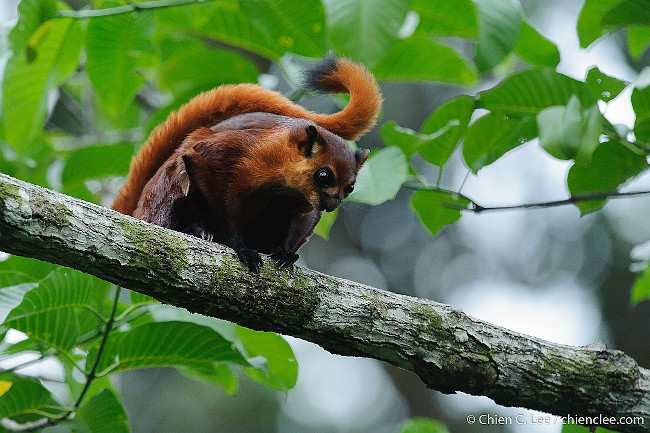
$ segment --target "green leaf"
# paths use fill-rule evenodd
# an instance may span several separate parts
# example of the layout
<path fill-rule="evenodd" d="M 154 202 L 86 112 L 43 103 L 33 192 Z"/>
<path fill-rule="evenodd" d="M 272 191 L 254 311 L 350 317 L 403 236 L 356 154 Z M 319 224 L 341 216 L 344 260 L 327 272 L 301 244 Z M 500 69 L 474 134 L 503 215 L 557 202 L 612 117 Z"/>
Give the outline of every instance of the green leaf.
<path fill-rule="evenodd" d="M 602 73 L 597 67 L 593 67 L 587 72 L 586 82 L 587 86 L 594 96 L 600 100 L 608 102 L 617 97 L 622 90 L 627 86 L 627 83 Z"/>
<path fill-rule="evenodd" d="M 241 10 L 239 2 L 233 1 L 221 1 L 217 2 L 207 2 L 187 5 L 180 8 L 164 8 L 155 12 L 158 23 L 157 32 L 164 34 L 173 33 L 189 33 L 198 38 L 210 38 L 223 43 L 248 50 L 273 60 L 278 60 L 286 50 L 284 46 L 276 43 L 272 43 L 269 36 L 249 19 Z"/>
<path fill-rule="evenodd" d="M 147 45 L 149 40 L 153 22 L 151 12 L 140 12 L 120 14 L 94 18 L 89 22 L 86 46 L 87 57 L 86 71 L 96 93 L 105 108 L 111 115 L 116 116 L 131 104 L 136 94 L 145 83 L 145 79 L 136 68 L 140 62 L 139 58 L 146 52 L 150 50 Z"/>
<path fill-rule="evenodd" d="M 405 422 L 400 433 L 449 433 L 449 431 L 445 425 L 437 421 L 425 418 L 411 418 Z"/>
<path fill-rule="evenodd" d="M 43 387 L 40 383 L 30 380 L 19 380 L 12 383 L 10 388 L 6 392 L 0 396 L 0 419 L 5 418 L 9 418 L 25 414 L 32 414 L 37 410 L 42 410 L 47 408 L 52 402 L 52 397 L 49 391 Z"/>
<path fill-rule="evenodd" d="M 594 152 L 591 160 L 587 165 L 574 164 L 569 171 L 567 178 L 567 185 L 572 196 L 585 194 L 616 191 L 622 185 L 648 168 L 645 156 L 633 151 L 621 142 L 610 141 L 601 143 Z M 584 214 L 598 210 L 604 205 L 606 199 L 595 199 L 576 203 L 583 215 Z"/>
<path fill-rule="evenodd" d="M 225 83 L 252 82 L 257 82 L 258 70 L 252 62 L 233 52 L 221 50 L 209 49 L 203 43 L 190 39 L 175 39 L 168 37 L 161 44 L 163 61 L 160 71 L 159 84 L 161 88 L 171 90 L 178 99 L 186 98 Z M 227 67 L 215 67 L 215 65 L 227 65 Z"/>
<path fill-rule="evenodd" d="M 358 175 L 354 191 L 349 197 L 350 200 L 374 205 L 378 205 L 394 198 L 401 187 L 408 177 L 408 164 L 405 154 L 397 147 L 387 147 L 371 155 L 363 165 Z"/>
<path fill-rule="evenodd" d="M 38 285 L 33 279 L 25 274 L 18 273 L 11 271 L 0 271 L 0 323 L 4 322 L 9 312 L 21 303 L 25 294 L 26 293 Z"/>
<path fill-rule="evenodd" d="M 246 357 L 248 363 L 237 362 L 246 367 L 247 374 L 252 372 L 248 367 L 254 367 L 260 370 L 260 374 L 249 374 L 253 378 L 270 387 L 286 390 L 295 383 L 295 359 L 286 341 L 276 334 L 243 329 L 234 323 L 194 314 L 190 314 L 186 311 L 162 305 L 156 305 L 153 314 L 156 320 L 181 320 L 190 321 L 201 327 L 207 327 L 229 341 L 233 346 L 239 350 L 238 354 Z M 235 392 L 236 380 L 231 380 L 229 370 L 225 372 L 221 362 L 216 362 L 212 365 L 195 365 L 190 367 L 192 371 L 184 371 L 188 376 L 207 381 L 226 387 L 227 392 Z M 228 376 L 219 377 L 224 374 Z"/>
<path fill-rule="evenodd" d="M 116 144 L 91 146 L 78 149 L 71 152 L 67 159 L 62 174 L 62 181 L 65 185 L 92 179 L 99 179 L 107 176 L 120 175 L 125 175 L 128 171 L 129 162 L 134 154 L 135 145 L 132 143 L 120 143 Z"/>
<path fill-rule="evenodd" d="M 576 159 L 576 163 L 584 165 L 590 162 L 594 152 L 600 143 L 599 139 L 604 119 L 600 112 L 598 105 L 594 104 L 586 110 L 582 110 L 581 114 L 582 120 L 582 131 Z"/>
<path fill-rule="evenodd" d="M 22 0 L 18 6 L 18 21 L 9 36 L 9 40 L 11 48 L 14 54 L 20 53 L 23 49 L 33 51 L 34 47 L 29 47 L 28 43 L 32 37 L 41 26 L 41 24 L 54 16 L 57 11 L 57 4 L 51 1 L 33 0 Z"/>
<path fill-rule="evenodd" d="M 75 420 L 79 421 L 90 433 L 128 433 L 130 430 L 126 413 L 116 394 L 107 389 L 103 389 L 80 407 L 75 416 Z"/>
<path fill-rule="evenodd" d="M 14 286 L 19 284 L 26 283 L 34 282 L 33 278 L 23 272 L 11 270 L 0 270 L 0 289 Z M 2 305 L 1 301 L 0 305 Z"/>
<path fill-rule="evenodd" d="M 314 233 L 326 240 L 330 239 L 329 238 L 329 234 L 330 230 L 334 223 L 337 217 L 338 213 L 338 208 L 332 212 L 326 212 L 322 213 L 319 221 L 315 228 Z"/>
<path fill-rule="evenodd" d="M 611 29 L 615 29 L 631 25 L 648 25 L 650 22 L 650 0 L 624 0 L 605 12 L 601 20 L 602 27 Z"/>
<path fill-rule="evenodd" d="M 3 323 L 10 311 L 21 303 L 25 294 L 38 285 L 34 278 L 20 271 L 8 270 L 0 270 L 0 323 Z"/>
<path fill-rule="evenodd" d="M 134 291 L 130 291 L 130 299 L 132 304 L 141 305 L 150 304 L 154 304 L 158 302 L 154 299 L 148 296 Z"/>
<path fill-rule="evenodd" d="M 303 56 L 318 57 L 326 54 L 325 31 L 325 13 L 322 3 L 318 0 L 303 0 L 299 1 L 285 0 L 240 0 L 242 11 L 256 25 L 267 33 L 272 44 L 279 45 L 292 52 Z"/>
<path fill-rule="evenodd" d="M 456 222 L 461 216 L 461 210 L 469 207 L 470 200 L 457 194 L 449 192 L 437 190 L 418 190 L 412 195 L 411 204 L 423 225 L 429 230 L 432 235 L 436 234 L 445 226 Z"/>
<path fill-rule="evenodd" d="M 93 277 L 65 268 L 59 268 L 44 279 L 34 288 L 25 294 L 21 303 L 10 312 L 6 319 L 4 325 L 21 331 L 33 338 L 65 352 L 71 349 L 80 333 L 80 326 L 78 317 L 74 312 L 73 308 L 95 308 L 98 294 L 103 294 L 98 288 L 107 284 Z"/>
<path fill-rule="evenodd" d="M 240 352 L 233 348 L 232 343 L 210 328 L 192 323 L 186 322 L 169 321 L 144 324 L 125 332 L 111 332 L 97 370 L 104 373 L 123 371 L 142 368 L 170 366 L 178 366 L 194 368 L 203 372 L 214 371 L 215 362 L 233 362 L 247 366 L 249 365 Z M 93 359 L 96 355 L 97 348 L 94 348 L 88 359 Z"/>
<path fill-rule="evenodd" d="M 478 37 L 478 29 L 477 12 L 476 7 L 471 0 L 457 0 L 453 1 L 441 0 L 414 0 L 411 6 L 418 14 L 420 19 L 418 24 L 417 31 L 443 36 L 453 36 L 472 39 Z"/>
<path fill-rule="evenodd" d="M 372 68 L 379 62 L 397 39 L 399 31 L 409 10 L 410 0 L 384 0 L 380 1 L 356 0 L 324 0 L 328 22 L 328 36 L 337 54 L 350 57 L 360 61 Z"/>
<path fill-rule="evenodd" d="M 388 81 L 392 80 L 405 81 L 439 81 L 466 84 L 476 82 L 478 78 L 476 70 L 470 63 L 454 50 L 417 34 L 408 38 L 397 41 L 373 70 L 377 79 Z"/>
<path fill-rule="evenodd" d="M 203 372 L 199 370 L 188 368 L 180 368 L 181 373 L 192 379 L 204 381 L 222 387 L 227 394 L 232 395 L 236 393 L 238 388 L 238 376 L 234 374 L 228 365 L 223 363 L 217 363 L 212 371 L 207 372 Z"/>
<path fill-rule="evenodd" d="M 380 135 L 388 147 L 389 146 L 395 146 L 400 148 L 407 158 L 409 158 L 415 154 L 426 139 L 424 135 L 418 133 L 410 129 L 399 126 L 392 120 L 383 125 L 380 131 Z"/>
<path fill-rule="evenodd" d="M 476 54 L 475 61 L 481 73 L 501 63 L 505 58 L 516 46 L 522 26 L 522 14 L 520 4 L 512 0 L 474 0 L 479 12 L 479 38 L 476 47 Z"/>
<path fill-rule="evenodd" d="M 81 308 L 92 307 L 102 300 L 104 293 L 101 289 L 107 287 L 108 283 L 86 274 L 69 268 L 60 267 L 38 282 L 38 288 L 33 289 L 24 299 L 19 308 L 13 310 L 8 319 L 12 319 L 35 313 L 61 308 Z"/>
<path fill-rule="evenodd" d="M 151 306 L 149 309 L 154 320 L 158 322 L 175 321 L 180 321 L 194 323 L 198 325 L 209 327 L 226 339 L 234 343 L 238 344 L 237 329 L 238 325 L 232 322 L 227 321 L 197 314 L 193 314 L 186 310 L 177 308 L 169 305 L 157 303 Z"/>
<path fill-rule="evenodd" d="M 82 182 L 72 182 L 63 185 L 60 192 L 67 195 L 86 201 L 97 204 L 101 204 L 98 196 L 89 190 L 88 185 Z M 102 191 L 97 191 L 100 193 Z"/>
<path fill-rule="evenodd" d="M 629 52 L 634 59 L 638 61 L 645 52 L 650 46 L 650 26 L 630 26 L 627 30 L 627 43 Z"/>
<path fill-rule="evenodd" d="M 424 134 L 418 133 L 410 129 L 401 127 L 393 121 L 389 121 L 383 125 L 380 134 L 382 138 L 388 146 L 395 146 L 400 148 L 408 159 L 418 151 L 426 153 L 429 161 L 436 165 L 440 166 L 444 165 L 455 148 L 457 141 L 453 143 L 449 141 L 439 141 L 451 128 L 459 126 L 460 122 L 457 120 L 450 120 L 446 126 L 439 130 L 431 134 Z M 439 144 L 448 144 L 449 148 L 439 148 Z"/>
<path fill-rule="evenodd" d="M 28 53 L 24 50 L 16 53 L 8 63 L 3 84 L 3 110 L 1 120 L 5 138 L 17 151 L 28 150 L 30 145 L 40 132 L 47 114 L 47 103 L 51 92 L 66 80 L 76 67 L 81 45 L 82 32 L 78 21 L 66 18 L 61 18 L 44 22 L 37 32 L 42 33 L 37 42 Z"/>
<path fill-rule="evenodd" d="M 463 156 L 469 168 L 476 174 L 482 168 L 496 161 L 507 152 L 532 139 L 537 135 L 534 119 L 530 118 L 517 119 L 505 117 L 498 114 L 490 113 L 477 120 L 468 128 L 463 146 Z"/>
<path fill-rule="evenodd" d="M 646 143 L 650 143 L 650 85 L 643 84 L 646 86 L 641 88 L 635 87 L 632 93 L 631 98 L 632 106 L 636 115 L 636 118 L 634 126 L 634 133 L 637 139 Z M 646 69 L 644 72 L 649 73 L 650 69 Z"/>
<path fill-rule="evenodd" d="M 430 114 L 428 118 L 424 121 L 421 131 L 422 134 L 439 134 L 437 137 L 433 138 L 419 148 L 419 151 L 423 158 L 433 164 L 441 167 L 445 164 L 457 146 L 460 139 L 465 133 L 473 112 L 475 103 L 474 98 L 462 95 L 443 104 Z"/>
<path fill-rule="evenodd" d="M 78 320 L 71 309 L 58 309 L 42 313 L 35 313 L 28 316 L 21 316 L 15 319 L 7 320 L 5 326 L 21 331 L 33 338 L 52 347 L 64 352 L 72 349 L 76 338 L 80 333 Z"/>
<path fill-rule="evenodd" d="M 560 60 L 560 55 L 557 46 L 552 42 L 540 34 L 527 22 L 523 21 L 520 34 L 515 49 L 515 53 L 525 61 L 533 65 L 556 67 Z"/>
<path fill-rule="evenodd" d="M 572 96 L 569 102 L 566 106 L 553 106 L 541 111 L 537 117 L 540 142 L 541 147 L 554 157 L 560 159 L 574 159 L 578 153 L 582 131 L 582 120 L 580 103 L 577 98 Z"/>
<path fill-rule="evenodd" d="M 237 327 L 237 335 L 244 346 L 247 357 L 250 358 L 261 356 L 266 359 L 265 369 L 258 369 L 250 367 L 244 369 L 245 373 L 251 378 L 264 385 L 271 388 L 282 391 L 287 391 L 293 388 L 296 383 L 298 372 L 298 364 L 291 348 L 287 342 L 279 335 L 274 333 L 255 331 L 242 327 Z"/>
<path fill-rule="evenodd" d="M 43 345 L 43 344 L 31 338 L 27 338 L 14 343 L 10 343 L 5 340 L 0 343 L 0 351 L 4 357 L 6 356 L 23 353 L 27 351 L 36 352 L 44 352 L 48 350 Z M 10 373 L 2 374 L 6 372 L 1 372 L 0 377 L 8 377 Z"/>
<path fill-rule="evenodd" d="M 643 272 L 638 276 L 631 290 L 631 296 L 630 301 L 632 305 L 636 305 L 646 300 L 650 300 L 650 266 L 647 266 Z"/>
<path fill-rule="evenodd" d="M 585 48 L 609 30 L 604 28 L 601 23 L 603 17 L 607 11 L 617 4 L 622 0 L 586 0 L 580 13 L 578 20 L 577 29 L 581 47 Z"/>
<path fill-rule="evenodd" d="M 586 84 L 546 68 L 539 68 L 524 71 L 511 75 L 500 84 L 494 88 L 481 93 L 479 101 L 482 108 L 512 116 L 518 116 L 535 115 L 545 108 L 557 105 L 566 105 L 574 93 L 579 99 L 582 106 L 590 106 L 596 103 L 596 99 L 589 90 Z"/>
<path fill-rule="evenodd" d="M 97 335 L 104 330 L 105 321 L 100 319 L 96 314 L 86 309 L 76 309 L 72 310 L 68 310 L 70 314 L 74 314 L 77 318 L 79 324 L 79 328 L 77 336 L 75 340 L 75 345 L 85 350 L 92 344 L 87 341 L 88 337 Z M 107 308 L 110 301 L 106 298 Z M 110 310 L 105 312 L 108 313 L 102 316 L 108 316 Z M 108 290 L 104 292 L 108 296 Z M 97 307 L 97 311 L 99 311 L 101 307 Z M 142 319 L 147 317 L 145 314 Z"/>
<path fill-rule="evenodd" d="M 7 260 L 0 262 L 0 270 L 13 271 L 22 273 L 28 275 L 32 278 L 30 281 L 37 281 L 45 277 L 58 267 L 50 263 L 14 255 L 12 255 Z"/>
<path fill-rule="evenodd" d="M 594 151 L 598 147 L 602 124 L 604 120 L 596 103 L 584 111 L 581 107 L 577 96 L 572 96 L 566 106 L 549 107 L 538 114 L 537 119 L 540 141 L 540 145 L 550 154 L 559 159 L 576 159 L 576 162 L 583 165 L 589 162 Z"/>

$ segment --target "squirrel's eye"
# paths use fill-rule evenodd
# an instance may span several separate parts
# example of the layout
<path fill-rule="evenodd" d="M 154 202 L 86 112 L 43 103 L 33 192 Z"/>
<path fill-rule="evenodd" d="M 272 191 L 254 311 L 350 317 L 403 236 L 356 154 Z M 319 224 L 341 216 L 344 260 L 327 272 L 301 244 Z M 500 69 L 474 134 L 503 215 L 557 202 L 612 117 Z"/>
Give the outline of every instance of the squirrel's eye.
<path fill-rule="evenodd" d="M 346 197 L 347 196 L 352 193 L 354 189 L 354 185 L 352 184 L 350 185 L 349 185 L 344 189 L 344 193 Z"/>
<path fill-rule="evenodd" d="M 334 176 L 332 172 L 329 168 L 321 168 L 316 172 L 314 176 L 314 180 L 317 186 L 321 188 L 326 188 L 331 187 L 334 183 Z"/>

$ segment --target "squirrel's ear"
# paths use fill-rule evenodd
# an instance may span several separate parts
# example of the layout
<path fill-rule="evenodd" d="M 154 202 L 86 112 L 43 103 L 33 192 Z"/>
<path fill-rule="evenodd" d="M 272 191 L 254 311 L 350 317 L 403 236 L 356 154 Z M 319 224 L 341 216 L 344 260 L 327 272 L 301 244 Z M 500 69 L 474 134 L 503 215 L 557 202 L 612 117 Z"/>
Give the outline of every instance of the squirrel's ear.
<path fill-rule="evenodd" d="M 303 151 L 306 158 L 312 157 L 318 151 L 318 147 L 323 145 L 316 127 L 313 125 L 308 125 L 306 129 L 306 141 L 299 146 L 304 148 Z"/>
<path fill-rule="evenodd" d="M 186 171 L 187 170 L 183 170 L 179 172 L 179 180 L 182 192 L 184 196 L 188 196 L 190 187 L 190 182 L 189 177 Z"/>
<path fill-rule="evenodd" d="M 189 156 L 186 151 L 186 154 L 182 155 L 181 160 L 183 163 L 178 165 L 177 172 L 181 190 L 184 196 L 186 196 L 189 194 L 190 186 L 190 179 L 188 171 Z"/>
<path fill-rule="evenodd" d="M 358 171 L 364 162 L 365 162 L 369 155 L 370 151 L 367 149 L 359 149 L 355 151 L 356 170 Z"/>

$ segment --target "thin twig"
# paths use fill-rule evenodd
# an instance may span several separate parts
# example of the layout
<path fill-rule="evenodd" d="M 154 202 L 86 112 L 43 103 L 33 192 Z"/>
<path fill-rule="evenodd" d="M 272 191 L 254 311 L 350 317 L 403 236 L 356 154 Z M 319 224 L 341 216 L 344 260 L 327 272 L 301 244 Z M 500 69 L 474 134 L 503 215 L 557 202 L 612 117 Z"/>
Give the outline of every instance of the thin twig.
<path fill-rule="evenodd" d="M 58 354 L 67 360 L 73 368 L 75 368 L 80 372 L 85 375 L 85 372 L 83 368 L 78 365 L 76 361 L 71 355 L 64 351 L 59 351 Z"/>
<path fill-rule="evenodd" d="M 9 418 L 2 418 L 0 421 L 0 425 L 9 431 L 16 432 L 26 432 L 38 430 L 51 425 L 51 418 L 42 418 L 32 422 L 26 422 L 21 424 Z"/>
<path fill-rule="evenodd" d="M 73 407 L 73 410 L 68 412 L 65 416 L 66 419 L 74 410 L 78 409 L 90 386 L 96 375 L 98 366 L 99 366 L 102 354 L 107 342 L 109 334 L 112 328 L 114 321 L 119 299 L 121 288 L 117 286 L 114 301 L 111 313 L 106 325 L 105 330 L 92 367 L 86 378 L 86 382 Z"/>
<path fill-rule="evenodd" d="M 627 192 L 613 191 L 606 191 L 572 195 L 565 199 L 542 202 L 538 202 L 495 206 L 484 206 L 479 204 L 474 200 L 461 193 L 418 183 L 405 183 L 403 187 L 416 190 L 420 190 L 437 191 L 464 197 L 469 200 L 473 206 L 469 207 L 452 203 L 445 203 L 444 207 L 477 213 L 496 211 L 502 211 L 522 209 L 547 208 L 569 205 L 592 200 L 626 198 L 644 195 L 650 195 L 650 191 L 631 191 Z"/>
<path fill-rule="evenodd" d="M 442 179 L 443 173 L 443 169 L 442 165 L 439 169 L 436 182 L 436 187 L 440 187 Z"/>
<path fill-rule="evenodd" d="M 80 19 L 98 17 L 128 13 L 137 11 L 155 9 L 199 3 L 204 3 L 211 0 L 158 0 L 160 1 L 142 2 L 135 2 L 128 5 L 102 9 L 80 10 L 61 10 L 57 11 L 56 17 L 63 17 Z"/>
<path fill-rule="evenodd" d="M 151 305 L 155 303 L 149 302 L 142 302 L 140 303 L 132 304 L 121 313 L 120 316 L 116 317 L 115 322 L 120 322 L 128 316 L 131 312 L 135 311 L 139 308 L 147 305 Z M 140 314 L 135 315 L 128 320 L 124 321 L 126 322 L 133 320 L 147 313 L 147 311 L 142 311 L 138 313 Z"/>
<path fill-rule="evenodd" d="M 418 191 L 418 190 L 435 191 L 441 192 L 453 195 L 458 195 L 464 197 L 473 202 L 473 201 L 459 192 L 450 190 L 432 185 L 425 181 L 423 182 L 418 179 L 417 178 L 417 182 L 407 182 L 403 184 L 404 187 L 410 189 Z"/>
<path fill-rule="evenodd" d="M 543 202 L 527 203 L 513 205 L 493 206 L 482 206 L 474 202 L 474 208 L 464 208 L 461 210 L 477 213 L 492 211 L 499 211 L 520 209 L 543 208 L 548 208 L 569 205 L 592 200 L 605 199 L 612 199 L 625 198 L 643 195 L 650 195 L 650 191 L 635 191 L 625 192 L 611 191 L 609 192 L 599 192 L 573 195 L 566 199 Z"/>
<path fill-rule="evenodd" d="M 142 311 L 137 314 L 133 315 L 132 317 L 127 320 L 122 320 L 126 317 L 124 313 L 114 319 L 113 327 L 118 327 L 124 323 L 128 323 L 141 317 L 147 313 L 147 311 Z M 78 340 L 78 345 L 83 345 L 87 344 L 91 341 L 103 335 L 103 330 L 102 332 L 94 331 L 96 332 L 84 334 L 82 339 Z M 133 311 L 132 309 L 129 313 Z"/>
<path fill-rule="evenodd" d="M 90 312 L 98 318 L 100 322 L 106 323 L 106 319 L 103 316 L 98 310 L 91 306 L 82 306 L 83 309 Z"/>
<path fill-rule="evenodd" d="M 459 188 L 459 189 L 458 193 L 461 194 L 464 187 L 468 179 L 471 172 L 470 168 L 469 170 L 468 168 L 467 171 Z"/>

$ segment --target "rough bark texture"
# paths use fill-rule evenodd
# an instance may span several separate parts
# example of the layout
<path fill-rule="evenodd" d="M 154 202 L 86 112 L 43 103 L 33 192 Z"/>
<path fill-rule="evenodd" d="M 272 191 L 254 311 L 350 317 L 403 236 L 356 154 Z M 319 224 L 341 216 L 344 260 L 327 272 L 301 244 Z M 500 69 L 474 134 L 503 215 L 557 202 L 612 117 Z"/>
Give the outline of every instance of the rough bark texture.
<path fill-rule="evenodd" d="M 501 405 L 526 407 L 562 416 L 589 416 L 597 424 L 623 432 L 646 432 L 650 423 L 650 371 L 641 367 L 629 356 L 598 344 L 582 347 L 560 345 L 510 331 L 468 316 L 456 308 L 431 301 L 388 292 L 301 268 L 282 271 L 266 260 L 259 274 L 252 274 L 243 268 L 228 248 L 148 224 L 95 205 L 56 193 L 0 174 L 0 250 L 11 253 L 69 266 L 190 311 L 233 321 L 254 329 L 279 332 L 314 342 L 334 353 L 375 358 L 415 372 L 427 386 L 445 392 L 461 391 L 490 397 Z M 640 417 L 631 425 L 612 425 L 611 421 L 623 417 Z"/>

